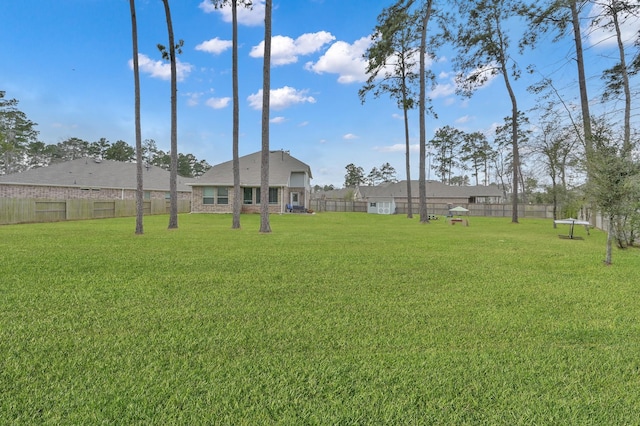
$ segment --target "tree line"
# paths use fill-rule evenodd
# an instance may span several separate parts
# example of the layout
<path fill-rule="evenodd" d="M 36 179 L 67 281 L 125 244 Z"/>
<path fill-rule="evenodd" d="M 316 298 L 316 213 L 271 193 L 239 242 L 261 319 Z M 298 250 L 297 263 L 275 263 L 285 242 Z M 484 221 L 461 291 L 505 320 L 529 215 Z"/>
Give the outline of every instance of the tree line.
<path fill-rule="evenodd" d="M 398 181 L 396 177 L 396 169 L 387 162 L 378 167 L 373 167 L 366 176 L 363 168 L 352 163 L 348 164 L 345 168 L 346 170 L 344 186 L 346 188 L 353 188 L 360 185 L 367 185 L 374 186 L 383 183 L 394 183 Z"/>
<path fill-rule="evenodd" d="M 136 158 L 136 149 L 121 139 L 112 143 L 105 138 L 92 142 L 75 137 L 71 137 L 58 143 L 50 144 L 38 140 L 37 124 L 28 119 L 25 113 L 18 109 L 18 101 L 14 99 L 5 99 L 5 93 L 0 91 L 0 174 L 9 174 L 85 157 L 126 162 L 134 162 Z M 142 142 L 142 156 L 144 164 L 154 165 L 170 171 L 171 163 L 170 154 L 158 148 L 154 140 L 149 139 Z M 205 173 L 211 166 L 206 160 L 199 160 L 192 154 L 179 153 L 177 174 L 184 177 L 198 177 Z"/>

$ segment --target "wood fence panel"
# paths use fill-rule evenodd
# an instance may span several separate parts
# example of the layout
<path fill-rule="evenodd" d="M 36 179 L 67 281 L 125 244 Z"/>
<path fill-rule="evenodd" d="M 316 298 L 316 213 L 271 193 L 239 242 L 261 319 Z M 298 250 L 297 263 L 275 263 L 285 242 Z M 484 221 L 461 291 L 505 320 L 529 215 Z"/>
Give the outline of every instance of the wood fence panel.
<path fill-rule="evenodd" d="M 106 200 L 84 199 L 54 200 L 9 198 L 0 198 L 0 225 L 9 224 L 62 221 L 120 217 L 132 217 L 136 215 L 136 205 L 135 200 Z M 144 201 L 144 215 L 159 214 L 167 214 L 167 203 L 164 199 Z M 189 213 L 191 209 L 190 200 L 178 200 L 178 213 Z"/>
<path fill-rule="evenodd" d="M 40 222 L 49 222 L 62 221 L 66 220 L 66 213 L 67 207 L 65 201 L 42 201 L 40 200 L 35 202 L 35 221 Z"/>

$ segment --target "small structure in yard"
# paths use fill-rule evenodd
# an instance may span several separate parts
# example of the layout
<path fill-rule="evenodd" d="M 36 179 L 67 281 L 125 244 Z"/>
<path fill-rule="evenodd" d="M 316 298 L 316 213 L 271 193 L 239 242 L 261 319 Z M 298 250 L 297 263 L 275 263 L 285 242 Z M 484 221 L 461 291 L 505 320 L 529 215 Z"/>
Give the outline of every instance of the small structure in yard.
<path fill-rule="evenodd" d="M 387 196 L 383 196 L 377 197 L 373 196 L 368 198 L 367 203 L 367 213 L 380 214 L 395 214 L 396 209 L 395 198 Z"/>
<path fill-rule="evenodd" d="M 469 210 L 461 206 L 455 206 L 457 207 L 450 208 L 449 211 L 450 212 L 449 223 L 452 225 L 456 225 L 454 224 L 459 223 L 465 226 L 469 226 L 468 218 L 454 217 L 455 214 L 467 213 L 467 216 L 469 211 Z"/>
<path fill-rule="evenodd" d="M 568 235 L 559 235 L 560 238 L 569 239 L 583 239 L 580 237 L 574 236 L 574 229 L 575 225 L 584 225 L 587 231 L 587 234 L 589 234 L 589 229 L 590 223 L 587 221 L 571 218 L 567 218 L 565 219 L 554 220 L 554 224 L 566 224 L 570 226 Z"/>

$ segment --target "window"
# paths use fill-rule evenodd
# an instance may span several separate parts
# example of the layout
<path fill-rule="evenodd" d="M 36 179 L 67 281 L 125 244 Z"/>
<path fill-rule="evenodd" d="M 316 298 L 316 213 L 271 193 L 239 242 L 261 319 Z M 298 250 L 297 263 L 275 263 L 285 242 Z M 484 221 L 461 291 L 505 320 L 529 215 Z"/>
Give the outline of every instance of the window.
<path fill-rule="evenodd" d="M 375 202 L 371 202 L 370 205 L 370 207 L 376 207 L 376 203 Z"/>
<path fill-rule="evenodd" d="M 256 196 L 256 204 L 260 204 L 261 200 L 261 197 L 260 188 L 255 188 Z"/>
<path fill-rule="evenodd" d="M 217 190 L 217 204 L 228 204 L 228 188 L 224 187 L 218 187 Z"/>
<path fill-rule="evenodd" d="M 214 204 L 214 188 L 212 187 L 203 187 L 203 205 L 210 205 Z"/>
<path fill-rule="evenodd" d="M 144 191 L 144 200 L 150 200 L 151 198 L 151 192 L 149 191 Z"/>
<path fill-rule="evenodd" d="M 244 188 L 243 191 L 243 204 L 252 204 L 252 202 L 253 188 Z"/>
<path fill-rule="evenodd" d="M 269 204 L 277 204 L 278 202 L 278 189 L 276 188 L 269 188 Z"/>
<path fill-rule="evenodd" d="M 170 192 L 166 192 L 165 195 L 165 200 L 170 200 L 171 197 L 171 193 Z"/>

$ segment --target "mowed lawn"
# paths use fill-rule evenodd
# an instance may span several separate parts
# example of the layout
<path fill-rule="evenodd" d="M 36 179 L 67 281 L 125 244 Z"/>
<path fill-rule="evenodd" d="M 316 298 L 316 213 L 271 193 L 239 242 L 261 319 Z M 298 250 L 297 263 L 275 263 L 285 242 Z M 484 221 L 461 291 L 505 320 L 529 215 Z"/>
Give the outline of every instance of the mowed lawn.
<path fill-rule="evenodd" d="M 134 236 L 135 218 L 0 227 L 0 424 L 457 424 L 638 424 L 640 413 L 640 250 L 614 250 L 612 267 L 603 266 L 606 234 L 575 228 L 582 240 L 559 239 L 568 227 L 554 229 L 550 220 L 521 219 L 521 224 L 511 224 L 509 218 L 470 218 L 470 227 L 447 225 L 443 219 L 421 226 L 416 218 L 346 213 L 312 215 L 271 215 L 272 235 L 259 235 L 259 215 L 242 216 L 242 230 L 232 230 L 230 215 L 180 215 L 178 230 L 167 231 L 168 216 L 145 217 L 145 235 Z"/>

